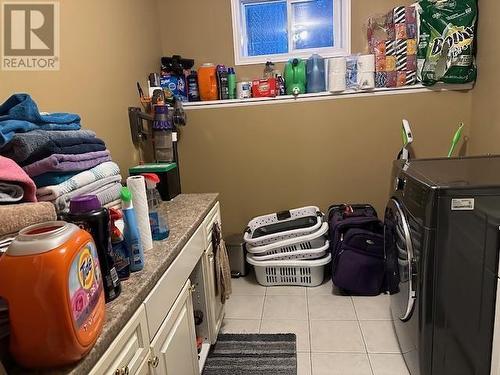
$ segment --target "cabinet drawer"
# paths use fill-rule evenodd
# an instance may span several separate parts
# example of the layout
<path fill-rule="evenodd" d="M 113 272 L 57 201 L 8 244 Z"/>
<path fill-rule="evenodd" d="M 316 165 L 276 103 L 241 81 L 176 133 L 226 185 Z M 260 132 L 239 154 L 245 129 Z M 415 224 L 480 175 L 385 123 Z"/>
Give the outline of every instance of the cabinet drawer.
<path fill-rule="evenodd" d="M 146 311 L 147 321 L 150 338 L 154 337 L 175 301 L 194 268 L 202 255 L 204 248 L 204 232 L 202 227 L 199 227 L 177 257 L 172 263 L 145 300 L 144 304 Z"/>
<path fill-rule="evenodd" d="M 138 371 L 148 355 L 149 351 L 149 340 L 145 309 L 141 306 L 122 330 L 90 373 L 90 375 L 115 375 L 117 370 L 126 373 L 134 374 Z"/>
<path fill-rule="evenodd" d="M 220 206 L 218 202 L 216 204 L 209 213 L 206 217 L 202 225 L 204 229 L 204 235 L 206 239 L 205 247 L 207 247 L 210 243 L 211 245 L 212 237 L 212 228 L 214 223 L 217 222 L 221 223 L 220 208 Z"/>

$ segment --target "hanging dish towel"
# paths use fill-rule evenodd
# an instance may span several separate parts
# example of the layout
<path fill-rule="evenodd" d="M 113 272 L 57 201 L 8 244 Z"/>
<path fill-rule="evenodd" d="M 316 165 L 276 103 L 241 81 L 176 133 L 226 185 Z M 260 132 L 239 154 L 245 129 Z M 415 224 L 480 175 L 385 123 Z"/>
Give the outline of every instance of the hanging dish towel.
<path fill-rule="evenodd" d="M 30 178 L 15 162 L 10 159 L 0 156 L 0 181 L 2 184 L 0 187 L 0 203 L 11 203 L 24 201 L 27 202 L 36 202 L 37 200 L 35 194 L 36 188 L 34 183 Z"/>
<path fill-rule="evenodd" d="M 69 113 L 60 113 L 42 114 L 38 109 L 37 105 L 29 95 L 20 93 L 13 95 L 0 106 L 0 148 L 11 140 L 15 133 L 20 132 L 28 132 L 36 129 L 51 130 L 76 130 L 80 129 L 80 118 L 78 115 Z"/>
<path fill-rule="evenodd" d="M 60 184 L 44 187 L 37 190 L 37 196 L 40 201 L 54 201 L 63 194 L 67 194 L 71 192 L 84 187 L 97 181 L 113 176 L 118 176 L 121 181 L 120 170 L 117 164 L 113 162 L 105 162 L 89 170 L 80 173 L 72 177 L 66 181 Z"/>
<path fill-rule="evenodd" d="M 108 150 L 104 151 L 92 152 L 81 154 L 54 154 L 46 158 L 23 167 L 24 170 L 29 176 L 34 177 L 50 172 L 61 172 L 84 171 L 111 160 L 110 152 Z"/>
<path fill-rule="evenodd" d="M 216 282 L 216 287 L 220 294 L 223 305 L 232 293 L 230 264 L 225 243 L 222 237 L 221 227 L 218 223 L 214 223 L 212 229 L 212 243 L 215 260 Z"/>

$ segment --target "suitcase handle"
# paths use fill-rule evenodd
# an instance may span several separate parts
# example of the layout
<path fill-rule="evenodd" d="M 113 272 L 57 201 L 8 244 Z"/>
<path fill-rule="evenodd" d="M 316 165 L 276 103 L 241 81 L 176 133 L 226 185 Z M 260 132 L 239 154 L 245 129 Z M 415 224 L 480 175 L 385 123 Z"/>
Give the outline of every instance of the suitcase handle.
<path fill-rule="evenodd" d="M 345 212 L 348 207 L 352 208 L 353 212 L 361 210 L 371 210 L 375 213 L 375 217 L 378 217 L 377 213 L 375 209 L 372 205 L 368 204 L 340 204 L 338 205 L 331 205 L 328 210 L 328 219 L 330 218 L 331 214 L 331 212 L 336 210 L 339 211 L 343 211 Z"/>

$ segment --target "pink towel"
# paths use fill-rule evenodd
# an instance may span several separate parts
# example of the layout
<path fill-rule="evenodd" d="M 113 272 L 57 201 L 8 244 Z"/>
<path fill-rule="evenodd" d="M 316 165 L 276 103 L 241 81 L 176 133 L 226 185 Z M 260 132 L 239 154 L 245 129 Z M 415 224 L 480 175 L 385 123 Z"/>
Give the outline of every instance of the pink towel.
<path fill-rule="evenodd" d="M 6 157 L 0 156 L 0 182 L 9 182 L 21 185 L 24 191 L 24 196 L 22 200 L 25 202 L 37 202 L 36 195 L 36 187 L 34 183 L 26 173 L 25 171 L 12 160 Z"/>

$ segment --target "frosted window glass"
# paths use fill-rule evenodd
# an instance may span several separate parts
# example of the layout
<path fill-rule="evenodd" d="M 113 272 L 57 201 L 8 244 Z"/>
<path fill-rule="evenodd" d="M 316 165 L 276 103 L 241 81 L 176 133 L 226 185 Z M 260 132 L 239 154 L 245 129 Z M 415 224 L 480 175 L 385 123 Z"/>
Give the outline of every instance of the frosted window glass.
<path fill-rule="evenodd" d="M 292 3 L 293 19 L 293 23 L 292 27 L 293 33 L 293 49 L 306 49 L 328 47 L 334 46 L 334 13 L 332 0 L 313 0 L 295 3 Z"/>
<path fill-rule="evenodd" d="M 249 3 L 245 4 L 244 7 L 246 22 L 246 29 L 248 45 L 247 46 L 248 56 L 255 56 L 288 53 L 287 18 L 287 8 L 286 1 L 274 1 L 276 2 L 260 3 L 255 4 Z"/>

